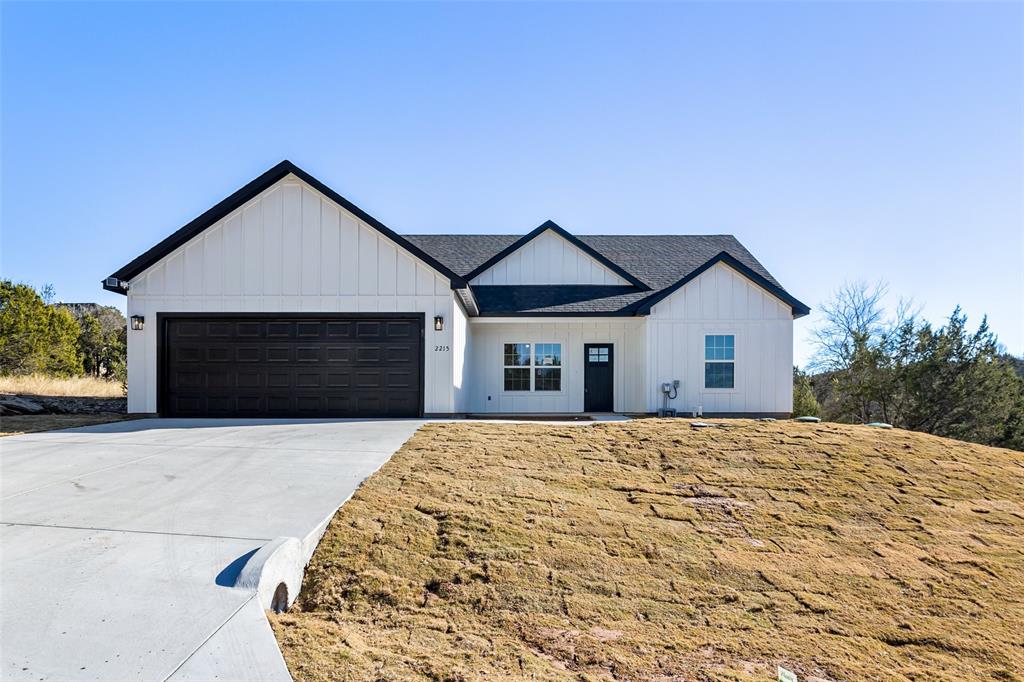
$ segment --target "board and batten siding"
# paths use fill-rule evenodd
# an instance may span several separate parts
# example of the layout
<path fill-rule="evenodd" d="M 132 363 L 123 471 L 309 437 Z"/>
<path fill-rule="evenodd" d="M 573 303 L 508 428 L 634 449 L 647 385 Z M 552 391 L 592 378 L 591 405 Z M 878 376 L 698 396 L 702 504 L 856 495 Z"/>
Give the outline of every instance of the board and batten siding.
<path fill-rule="evenodd" d="M 425 314 L 425 413 L 450 413 L 454 410 L 452 352 L 436 351 L 435 347 L 453 347 L 453 324 L 446 324 L 443 332 L 433 331 L 433 317 L 438 314 L 451 321 L 455 305 L 448 279 L 302 181 L 289 175 L 131 280 L 128 295 L 128 315 L 145 315 L 144 331 L 128 331 L 128 412 L 155 412 L 157 408 L 157 312 L 287 313 L 402 312 Z"/>
<path fill-rule="evenodd" d="M 578 318 L 565 320 L 501 322 L 486 318 L 471 318 L 469 327 L 472 350 L 469 356 L 469 382 L 466 400 L 466 411 L 476 413 L 576 413 L 583 412 L 584 343 L 610 343 L 614 344 L 614 411 L 619 412 L 641 412 L 645 411 L 643 389 L 644 367 L 644 320 L 640 318 L 586 320 Z M 505 392 L 503 377 L 503 347 L 505 343 L 562 343 L 562 390 L 557 392 Z"/>
<path fill-rule="evenodd" d="M 572 284 L 629 285 L 624 279 L 564 238 L 551 230 L 547 230 L 471 280 L 472 285 L 517 285 Z"/>
<path fill-rule="evenodd" d="M 676 379 L 681 381 L 677 398 L 668 404 L 682 413 L 689 413 L 699 405 L 705 413 L 788 413 L 792 411 L 793 318 L 790 307 L 727 265 L 717 264 L 656 305 L 647 319 L 647 368 L 646 410 L 654 412 L 662 407 L 661 384 Z M 735 389 L 704 389 L 704 336 L 712 334 L 731 334 L 735 336 Z"/>
<path fill-rule="evenodd" d="M 468 361 L 471 348 L 471 341 L 469 333 L 468 317 L 460 304 L 456 302 L 453 307 L 452 322 L 452 330 L 453 340 L 451 348 L 452 359 L 453 397 L 454 411 L 458 413 L 465 413 L 470 379 Z"/>

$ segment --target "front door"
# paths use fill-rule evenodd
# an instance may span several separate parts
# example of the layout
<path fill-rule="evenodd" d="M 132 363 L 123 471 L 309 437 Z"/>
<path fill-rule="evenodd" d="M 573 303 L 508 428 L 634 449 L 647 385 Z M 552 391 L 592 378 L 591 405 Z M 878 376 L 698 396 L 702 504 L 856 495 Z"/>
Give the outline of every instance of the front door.
<path fill-rule="evenodd" d="M 585 363 L 584 384 L 584 412 L 613 412 L 613 345 L 609 343 L 584 344 Z"/>

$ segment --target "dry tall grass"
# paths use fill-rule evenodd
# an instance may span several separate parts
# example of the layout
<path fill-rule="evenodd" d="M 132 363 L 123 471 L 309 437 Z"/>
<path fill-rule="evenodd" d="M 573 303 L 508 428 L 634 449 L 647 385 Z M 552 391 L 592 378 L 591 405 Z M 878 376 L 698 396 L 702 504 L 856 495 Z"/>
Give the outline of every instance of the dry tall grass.
<path fill-rule="evenodd" d="M 654 420 L 581 426 L 454 423 L 427 425 L 338 512 L 312 561 L 297 609 L 271 619 L 290 669 L 296 680 L 491 679 L 588 680 L 769 680 L 781 664 L 807 680 L 1020 680 L 1024 666 L 1024 465 L 1023 454 L 914 433 L 829 424 L 730 422 L 729 428 L 692 431 L 684 420 Z"/>
<path fill-rule="evenodd" d="M 90 397 L 115 398 L 123 396 L 122 386 L 120 382 L 88 377 L 58 378 L 35 374 L 24 376 L 0 376 L 0 393 L 9 393 L 25 395 L 73 397 Z"/>

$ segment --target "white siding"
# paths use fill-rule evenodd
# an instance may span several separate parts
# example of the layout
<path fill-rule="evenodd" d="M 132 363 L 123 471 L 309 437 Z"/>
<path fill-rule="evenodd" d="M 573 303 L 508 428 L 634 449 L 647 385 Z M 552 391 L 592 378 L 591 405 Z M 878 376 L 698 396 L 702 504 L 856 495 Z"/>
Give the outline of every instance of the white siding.
<path fill-rule="evenodd" d="M 628 282 L 555 232 L 547 230 L 472 280 L 472 285 L 584 284 L 628 285 Z"/>
<path fill-rule="evenodd" d="M 661 384 L 676 379 L 682 381 L 677 398 L 669 405 L 686 414 L 700 405 L 706 413 L 790 413 L 792 408 L 793 321 L 791 308 L 728 266 L 719 263 L 655 306 L 647 322 L 647 351 L 648 363 L 646 409 L 654 412 L 662 406 Z M 735 334 L 735 389 L 704 389 L 704 336 L 708 334 Z"/>
<path fill-rule="evenodd" d="M 469 384 L 469 355 L 471 342 L 468 318 L 461 305 L 457 303 L 453 306 L 452 325 L 452 332 L 453 338 L 451 347 L 454 397 L 454 412 L 463 413 L 467 411 L 467 400 Z"/>
<path fill-rule="evenodd" d="M 467 392 L 466 411 L 476 413 L 577 413 L 583 411 L 584 343 L 611 342 L 614 346 L 614 410 L 618 412 L 644 412 L 645 408 L 643 395 L 644 363 L 644 320 L 640 318 L 625 318 L 511 321 L 496 322 L 486 318 L 472 318 L 469 325 L 472 348 L 467 375 Z M 503 387 L 503 344 L 513 342 L 546 343 L 562 343 L 562 390 L 558 392 L 504 392 Z"/>
<path fill-rule="evenodd" d="M 333 202 L 290 175 L 199 235 L 129 282 L 128 315 L 145 315 L 145 330 L 128 332 L 129 412 L 156 412 L 156 316 L 158 312 L 409 312 L 425 314 L 425 413 L 451 413 L 454 409 L 452 352 L 435 351 L 435 347 L 453 347 L 454 298 L 448 280 Z M 441 314 L 446 320 L 444 332 L 433 332 L 433 317 Z"/>

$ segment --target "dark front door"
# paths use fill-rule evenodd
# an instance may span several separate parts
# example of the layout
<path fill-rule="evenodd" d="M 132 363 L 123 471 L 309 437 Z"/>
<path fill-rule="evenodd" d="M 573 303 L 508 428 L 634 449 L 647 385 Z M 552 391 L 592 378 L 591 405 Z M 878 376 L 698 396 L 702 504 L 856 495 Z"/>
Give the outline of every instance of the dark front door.
<path fill-rule="evenodd" d="M 159 412 L 166 416 L 257 417 L 410 417 L 422 414 L 423 368 L 423 316 L 401 315 L 180 315 L 161 315 L 158 321 L 161 353 Z"/>
<path fill-rule="evenodd" d="M 613 412 L 613 344 L 585 344 L 584 348 L 585 360 L 584 387 L 584 412 Z"/>

